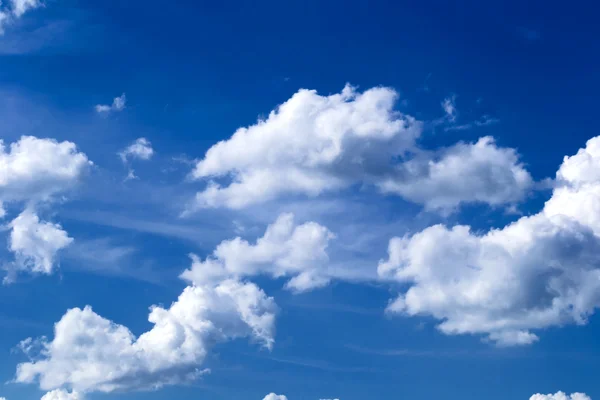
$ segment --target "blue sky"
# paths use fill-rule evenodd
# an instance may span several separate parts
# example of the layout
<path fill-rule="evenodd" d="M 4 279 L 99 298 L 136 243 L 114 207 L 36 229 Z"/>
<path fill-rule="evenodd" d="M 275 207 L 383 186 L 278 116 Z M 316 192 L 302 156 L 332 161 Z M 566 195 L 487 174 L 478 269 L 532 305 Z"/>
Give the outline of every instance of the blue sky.
<path fill-rule="evenodd" d="M 7 400 L 156 399 L 360 400 L 369 398 L 585 400 L 600 397 L 596 368 L 599 360 L 600 252 L 600 142 L 595 99 L 600 88 L 597 7 L 589 2 L 481 2 L 237 1 L 222 4 L 182 0 L 175 4 L 153 1 L 4 0 L 0 8 L 0 242 L 0 378 L 0 397 Z"/>

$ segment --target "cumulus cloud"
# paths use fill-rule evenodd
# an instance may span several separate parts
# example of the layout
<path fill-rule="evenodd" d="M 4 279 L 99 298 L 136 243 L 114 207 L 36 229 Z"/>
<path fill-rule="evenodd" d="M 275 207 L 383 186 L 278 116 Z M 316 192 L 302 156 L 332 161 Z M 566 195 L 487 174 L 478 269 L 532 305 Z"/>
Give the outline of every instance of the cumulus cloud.
<path fill-rule="evenodd" d="M 585 324 L 600 302 L 600 136 L 587 141 L 587 146 L 572 157 L 566 157 L 557 174 L 557 186 L 541 211 L 535 215 L 524 217 L 501 229 L 493 229 L 485 233 L 474 232 L 469 226 L 459 225 L 451 228 L 441 225 L 432 226 L 416 234 L 392 239 L 389 244 L 389 258 L 380 262 L 378 269 L 380 276 L 410 285 L 407 290 L 388 306 L 388 311 L 411 316 L 431 316 L 441 321 L 439 328 L 445 334 L 482 334 L 499 345 L 531 344 L 539 338 L 531 331 L 570 323 Z"/>
<path fill-rule="evenodd" d="M 558 392 L 555 394 L 549 394 L 545 395 L 541 394 L 536 394 L 530 397 L 530 400 L 591 400 L 591 398 L 585 394 L 581 393 L 575 393 L 568 395 L 562 392 Z"/>
<path fill-rule="evenodd" d="M 32 209 L 26 209 L 9 224 L 9 228 L 11 229 L 9 241 L 9 250 L 15 254 L 15 262 L 8 265 L 8 274 L 4 281 L 10 282 L 19 271 L 26 271 L 35 274 L 51 274 L 54 268 L 56 255 L 59 251 L 69 245 L 73 240 L 58 224 L 54 224 L 49 222 L 41 221 Z"/>
<path fill-rule="evenodd" d="M 53 195 L 68 189 L 78 182 L 82 176 L 92 164 L 84 153 L 79 152 L 75 144 L 67 141 L 59 142 L 52 139 L 41 139 L 30 136 L 23 136 L 16 142 L 12 143 L 8 149 L 2 140 L 0 140 L 0 201 L 42 201 L 47 200 Z"/>
<path fill-rule="evenodd" d="M 427 210 L 450 210 L 462 202 L 485 203 L 492 205 L 500 205 L 517 202 L 523 199 L 533 183 L 531 176 L 520 162 L 517 154 L 514 149 L 498 147 L 492 137 L 483 137 L 475 143 L 459 143 L 446 149 L 439 150 L 433 154 L 424 154 L 400 165 L 395 176 L 383 179 L 378 185 L 383 192 L 394 193 L 416 203 L 423 204 Z"/>
<path fill-rule="evenodd" d="M 60 389 L 56 389 L 45 394 L 40 400 L 84 400 L 84 396 L 80 393 L 75 391 L 70 392 L 65 390 Z"/>
<path fill-rule="evenodd" d="M 148 160 L 154 155 L 154 151 L 150 142 L 148 139 L 142 137 L 137 139 L 129 146 L 119 153 L 119 155 L 124 162 L 133 159 Z"/>
<path fill-rule="evenodd" d="M 17 365 L 15 381 L 22 383 L 38 383 L 42 390 L 67 388 L 81 392 L 154 389 L 167 385 L 178 384 L 196 379 L 207 371 L 199 369 L 209 349 L 214 343 L 249 336 L 269 349 L 274 343 L 274 325 L 277 308 L 273 300 L 254 284 L 231 280 L 225 280 L 216 284 L 187 287 L 170 307 L 152 306 L 148 319 L 154 326 L 148 331 L 136 338 L 128 328 L 104 318 L 94 312 L 91 307 L 69 309 L 54 328 L 54 338 L 50 341 L 43 338 L 37 340 L 25 339 L 21 347 L 32 361 Z"/>
<path fill-rule="evenodd" d="M 56 195 L 73 187 L 87 171 L 92 164 L 85 154 L 78 151 L 75 144 L 67 141 L 61 142 L 51 139 L 41 139 L 25 135 L 8 147 L 0 139 L 0 218 L 5 218 L 4 202 L 27 203 L 25 210 L 6 226 L 10 229 L 9 250 L 15 254 L 15 261 L 4 265 L 4 269 L 9 270 L 4 282 L 11 282 L 17 273 L 25 271 L 40 274 L 50 274 L 53 270 L 56 253 L 73 241 L 60 226 L 49 222 L 41 221 L 35 211 L 36 205 L 42 202 L 50 202 Z"/>
<path fill-rule="evenodd" d="M 265 396 L 263 400 L 287 400 L 287 397 L 284 395 L 278 395 L 274 393 L 271 393 L 266 396 Z"/>
<path fill-rule="evenodd" d="M 210 256 L 202 262 L 197 256 L 192 255 L 193 262 L 191 268 L 182 273 L 181 277 L 187 281 L 197 284 L 204 284 L 231 277 L 237 279 L 250 276 L 265 274 L 276 278 L 283 277 L 292 277 L 286 285 L 288 289 L 299 292 L 323 286 L 330 282 L 324 267 L 328 259 L 326 251 L 329 242 L 334 236 L 328 229 L 314 222 L 308 222 L 301 225 L 295 225 L 293 214 L 281 214 L 274 223 L 268 226 L 264 235 L 256 240 L 256 244 L 251 244 L 239 237 L 221 242 Z"/>
<path fill-rule="evenodd" d="M 8 8 L 0 9 L 0 35 L 4 33 L 5 27 L 10 24 L 13 23 L 24 15 L 27 11 L 43 6 L 40 0 L 10 0 L 10 7 Z M 0 1 L 0 8 L 2 4 Z"/>
<path fill-rule="evenodd" d="M 121 96 L 114 98 L 113 103 L 109 105 L 101 105 L 101 104 L 94 106 L 97 113 L 101 113 L 119 112 L 125 109 L 126 105 L 126 96 L 124 92 Z"/>
<path fill-rule="evenodd" d="M 428 152 L 418 148 L 417 142 L 422 130 L 422 123 L 394 109 L 398 94 L 390 88 L 376 87 L 361 93 L 351 86 L 346 86 L 341 93 L 321 97 L 316 91 L 301 90 L 271 113 L 268 118 L 246 128 L 239 128 L 232 137 L 211 147 L 196 165 L 191 175 L 195 179 L 208 179 L 207 187 L 196 195 L 194 207 L 227 207 L 237 209 L 287 196 L 299 195 L 312 196 L 348 188 L 357 184 L 374 185 L 385 192 L 398 194 L 433 209 L 439 204 L 450 209 L 464 202 L 492 202 L 496 204 L 520 200 L 530 178 L 519 163 L 514 150 L 498 148 L 491 138 L 484 138 L 474 144 L 458 144 L 441 152 Z M 425 179 L 422 190 L 420 179 Z M 491 178 L 501 178 L 497 183 Z"/>
<path fill-rule="evenodd" d="M 386 167 L 392 155 L 400 155 L 412 148 L 421 131 L 421 124 L 412 117 L 403 115 L 393 109 L 397 94 L 394 90 L 382 87 L 374 88 L 361 93 L 351 86 L 346 86 L 342 92 L 328 96 L 321 96 L 311 90 L 300 90 L 263 120 L 252 126 L 238 129 L 229 140 L 222 141 L 210 148 L 203 159 L 197 163 L 192 175 L 196 179 L 229 176 L 234 180 L 226 187 L 214 182 L 197 196 L 198 206 L 205 207 L 223 206 L 237 208 L 270 200 L 284 194 L 303 194 L 315 196 L 326 191 L 341 189 Z"/>

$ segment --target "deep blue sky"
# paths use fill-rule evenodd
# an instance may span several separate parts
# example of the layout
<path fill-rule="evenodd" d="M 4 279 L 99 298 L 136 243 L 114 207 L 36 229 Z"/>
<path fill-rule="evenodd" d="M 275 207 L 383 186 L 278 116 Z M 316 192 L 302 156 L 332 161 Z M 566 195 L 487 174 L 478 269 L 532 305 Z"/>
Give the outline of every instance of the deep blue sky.
<path fill-rule="evenodd" d="M 171 158 L 201 159 L 212 144 L 230 137 L 237 127 L 250 125 L 304 87 L 325 95 L 339 92 L 347 81 L 362 90 L 383 84 L 400 92 L 400 110 L 426 122 L 442 118 L 441 100 L 455 94 L 460 122 L 467 123 L 488 115 L 500 122 L 487 126 L 445 131 L 427 124 L 420 143 L 428 150 L 492 134 L 500 146 L 516 148 L 535 181 L 554 176 L 565 155 L 572 155 L 597 133 L 597 95 L 600 91 L 600 26 L 596 23 L 599 6 L 590 1 L 561 2 L 545 1 L 270 1 L 109 1 L 45 0 L 45 7 L 30 11 L 0 36 L 0 137 L 8 144 L 24 134 L 73 141 L 97 166 L 66 202 L 54 204 L 46 215 L 54 216 L 77 242 L 103 240 L 103 246 L 87 260 L 66 253 L 60 256 L 60 271 L 52 276 L 24 277 L 0 290 L 0 379 L 10 381 L 23 354 L 11 351 L 24 337 L 52 336 L 52 326 L 70 308 L 92 305 L 96 313 L 128 327 L 136 335 L 150 329 L 146 314 L 151 304 L 171 304 L 185 286 L 176 276 L 190 265 L 186 254 L 193 252 L 205 257 L 221 241 L 235 236 L 232 220 L 240 220 L 252 227 L 245 237 L 252 242 L 285 206 L 265 207 L 260 214 L 215 210 L 180 219 L 181 205 L 203 185 L 184 179 L 192 167 Z M 335 282 L 322 289 L 295 296 L 282 288 L 284 281 L 259 278 L 255 281 L 279 304 L 276 344 L 271 353 L 243 339 L 217 345 L 205 360 L 212 373 L 192 385 L 172 386 L 153 392 L 90 394 L 89 399 L 262 399 L 269 391 L 287 395 L 290 400 L 337 398 L 344 400 L 384 398 L 474 400 L 526 399 L 536 392 L 585 392 L 593 398 L 600 397 L 597 370 L 600 359 L 600 319 L 593 315 L 585 326 L 554 327 L 537 332 L 542 340 L 528 347 L 498 348 L 474 335 L 447 336 L 437 331 L 434 318 L 389 317 L 383 311 L 397 289 L 380 282 Z M 418 207 L 394 197 L 347 193 L 358 198 L 360 216 L 347 217 L 316 209 L 310 204 L 289 206 L 303 220 L 314 220 L 335 230 L 348 224 L 378 234 L 382 239 L 357 256 L 358 262 L 374 266 L 385 257 L 389 237 L 419 230 L 434 223 L 467 223 L 483 231 L 518 218 L 500 210 L 472 205 L 450 215 L 422 213 Z M 138 181 L 122 182 L 127 172 L 116 153 L 140 136 L 150 139 L 156 154 L 152 162 L 135 164 Z M 35 385 L 9 384 L 0 387 L 0 395 L 12 400 L 38 399 L 43 393 Z M 123 92 L 128 96 L 126 109 L 103 117 L 94 112 L 95 104 L 108 104 Z M 548 189 L 532 192 L 520 208 L 526 214 L 536 213 L 551 194 Z M 135 249 L 134 255 L 116 262 L 92 260 L 114 247 Z M 3 244 L 0 256 L 10 257 Z"/>

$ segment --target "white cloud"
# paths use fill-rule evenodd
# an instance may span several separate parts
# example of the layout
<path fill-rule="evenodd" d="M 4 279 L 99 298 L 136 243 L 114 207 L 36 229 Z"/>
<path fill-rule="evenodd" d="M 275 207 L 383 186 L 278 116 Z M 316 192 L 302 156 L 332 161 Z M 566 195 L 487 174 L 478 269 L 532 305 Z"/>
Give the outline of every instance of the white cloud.
<path fill-rule="evenodd" d="M 193 262 L 192 267 L 181 274 L 181 278 L 198 285 L 231 277 L 238 279 L 245 277 L 265 274 L 276 278 L 281 277 L 292 277 L 285 286 L 291 290 L 299 292 L 323 286 L 329 283 L 329 278 L 324 267 L 328 260 L 326 250 L 329 240 L 333 238 L 333 234 L 326 228 L 314 222 L 310 222 L 299 225 L 295 225 L 293 214 L 281 214 L 273 224 L 269 225 L 263 237 L 257 239 L 256 244 L 251 244 L 239 237 L 221 242 L 214 251 L 206 260 L 202 261 L 196 256 L 192 255 Z"/>
<path fill-rule="evenodd" d="M 315 196 L 326 191 L 337 190 L 374 175 L 387 166 L 392 156 L 399 155 L 412 148 L 421 131 L 421 124 L 412 117 L 405 116 L 393 109 L 397 94 L 394 90 L 382 87 L 374 88 L 359 94 L 352 86 L 346 86 L 342 92 L 328 96 L 319 96 L 316 91 L 300 90 L 269 115 L 267 119 L 247 128 L 239 128 L 229 140 L 221 141 L 208 150 L 204 159 L 198 162 L 192 174 L 195 179 L 231 176 L 234 181 L 225 187 L 213 182 L 197 196 L 197 206 L 202 207 L 224 206 L 232 208 L 239 208 L 273 199 L 282 195 L 299 194 Z"/>
<path fill-rule="evenodd" d="M 10 9 L 6 8 L 0 11 L 0 35 L 4 33 L 4 30 L 7 25 L 12 23 L 23 16 L 27 11 L 44 6 L 39 0 L 10 0 Z M 2 2 L 0 2 L 0 6 L 2 6 Z"/>
<path fill-rule="evenodd" d="M 461 225 L 450 228 L 440 225 L 430 227 L 414 235 L 391 239 L 389 246 L 389 259 L 380 262 L 378 269 L 380 276 L 409 284 L 409 289 L 388 306 L 388 311 L 409 315 L 431 316 L 441 321 L 438 329 L 447 334 L 481 334 L 500 345 L 530 344 L 539 338 L 531 331 L 570 323 L 583 324 L 600 304 L 600 176 L 600 137 L 595 137 L 575 156 L 566 158 L 557 174 L 558 185 L 540 213 L 522 218 L 501 229 L 493 229 L 486 233 L 473 232 L 470 227 Z"/>
<path fill-rule="evenodd" d="M 302 195 L 313 196 L 344 189 L 356 184 L 374 185 L 385 192 L 402 195 L 431 209 L 442 207 L 447 211 L 465 202 L 490 202 L 495 205 L 521 200 L 532 179 L 519 163 L 515 150 L 498 148 L 492 138 L 483 138 L 475 144 L 457 144 L 445 150 L 431 152 L 418 149 L 416 142 L 422 132 L 422 124 L 411 117 L 394 110 L 397 94 L 393 89 L 381 87 L 373 88 L 361 93 L 347 85 L 341 93 L 322 97 L 314 91 L 300 90 L 265 119 L 250 127 L 238 129 L 232 137 L 211 147 L 197 164 L 191 175 L 196 179 L 208 179 L 207 188 L 197 194 L 193 208 L 214 207 L 242 208 L 286 196 Z"/>
<path fill-rule="evenodd" d="M 68 189 L 76 183 L 92 164 L 84 154 L 78 151 L 74 143 L 66 141 L 60 143 L 52 139 L 41 139 L 30 136 L 22 136 L 19 141 L 11 144 L 9 151 L 2 140 L 0 140 L 0 200 L 7 201 L 42 201 L 47 200 L 53 195 Z"/>
<path fill-rule="evenodd" d="M 40 400 L 84 400 L 84 395 L 78 392 L 74 391 L 70 392 L 65 390 L 60 389 L 56 389 L 45 394 Z"/>
<path fill-rule="evenodd" d="M 574 393 L 570 395 L 566 395 L 566 394 L 562 392 L 558 392 L 555 394 L 547 394 L 549 395 L 537 394 L 531 396 L 529 400 L 591 400 L 591 398 L 585 394 L 581 393 Z"/>
<path fill-rule="evenodd" d="M 453 95 L 451 97 L 445 98 L 441 104 L 442 108 L 444 111 L 446 115 L 447 120 L 451 122 L 455 121 L 457 116 L 456 101 L 456 97 L 457 96 Z"/>
<path fill-rule="evenodd" d="M 154 155 L 154 151 L 150 142 L 148 139 L 142 137 L 137 139 L 130 145 L 122 151 L 118 153 L 122 160 L 126 162 L 130 159 L 148 160 Z"/>
<path fill-rule="evenodd" d="M 513 149 L 497 147 L 492 137 L 483 137 L 473 144 L 459 143 L 431 154 L 425 154 L 399 165 L 397 175 L 382 180 L 378 185 L 383 192 L 395 193 L 411 201 L 424 205 L 427 210 L 450 210 L 463 202 L 482 203 L 493 205 L 501 205 L 518 202 L 523 199 L 533 184 L 532 178 L 519 161 L 518 155 Z"/>
<path fill-rule="evenodd" d="M 11 0 L 12 6 L 12 12 L 15 17 L 19 18 L 28 11 L 42 6 L 41 1 L 37 0 Z"/>
<path fill-rule="evenodd" d="M 73 240 L 58 224 L 54 224 L 49 222 L 41 221 L 34 211 L 26 209 L 9 224 L 11 231 L 9 241 L 9 250 L 15 254 L 15 262 L 7 265 L 8 275 L 4 280 L 9 283 L 19 271 L 26 271 L 35 274 L 51 274 L 54 268 L 56 255 L 58 251 L 69 245 Z"/>
<path fill-rule="evenodd" d="M 231 280 L 226 280 L 215 285 L 195 286 L 186 287 L 181 295 L 168 309 L 153 305 L 148 320 L 155 326 L 147 332 L 136 338 L 128 328 L 99 316 L 90 307 L 69 309 L 59 322 L 55 324 L 53 341 L 48 341 L 44 338 L 34 341 L 28 338 L 21 347 L 32 360 L 18 365 L 15 381 L 22 383 L 38 382 L 42 390 L 68 388 L 81 392 L 112 392 L 118 390 L 155 389 L 165 385 L 177 384 L 196 379 L 207 371 L 199 369 L 212 343 L 248 336 L 270 349 L 274 342 L 274 325 L 277 308 L 273 300 L 254 284 Z M 33 343 L 42 348 L 38 354 L 33 354 Z"/>
<path fill-rule="evenodd" d="M 4 283 L 12 281 L 19 272 L 28 272 L 38 274 L 48 274 L 53 273 L 56 253 L 74 240 L 57 224 L 41 221 L 35 211 L 37 203 L 51 201 L 53 197 L 73 187 L 87 171 L 92 164 L 85 154 L 78 151 L 74 143 L 66 141 L 60 143 L 52 139 L 41 139 L 30 136 L 23 136 L 16 142 L 12 143 L 8 149 L 0 139 L 0 218 L 5 218 L 4 202 L 27 203 L 26 209 L 7 226 L 11 231 L 9 239 L 9 250 L 15 254 L 15 261 L 4 265 L 3 269 L 8 270 L 8 275 L 4 278 Z"/>
<path fill-rule="evenodd" d="M 265 396 L 263 400 L 287 400 L 287 397 L 284 395 L 278 395 L 274 393 L 271 393 L 266 396 Z"/>
<path fill-rule="evenodd" d="M 124 92 L 121 96 L 114 98 L 113 103 L 109 105 L 96 105 L 95 108 L 96 112 L 101 113 L 118 112 L 124 110 L 126 106 L 126 96 Z"/>

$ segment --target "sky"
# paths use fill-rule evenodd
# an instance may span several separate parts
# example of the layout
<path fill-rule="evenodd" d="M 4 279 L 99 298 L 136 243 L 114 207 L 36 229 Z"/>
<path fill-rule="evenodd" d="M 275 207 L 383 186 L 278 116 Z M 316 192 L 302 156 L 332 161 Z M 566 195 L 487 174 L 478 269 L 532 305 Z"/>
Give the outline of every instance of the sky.
<path fill-rule="evenodd" d="M 600 360 L 600 184 L 600 133 L 597 128 L 597 94 L 600 90 L 597 6 L 591 2 L 505 1 L 254 1 L 157 1 L 3 0 L 0 4 L 0 242 L 0 400 L 197 400 L 358 400 L 380 398 L 475 400 L 600 400 L 597 370 Z"/>

